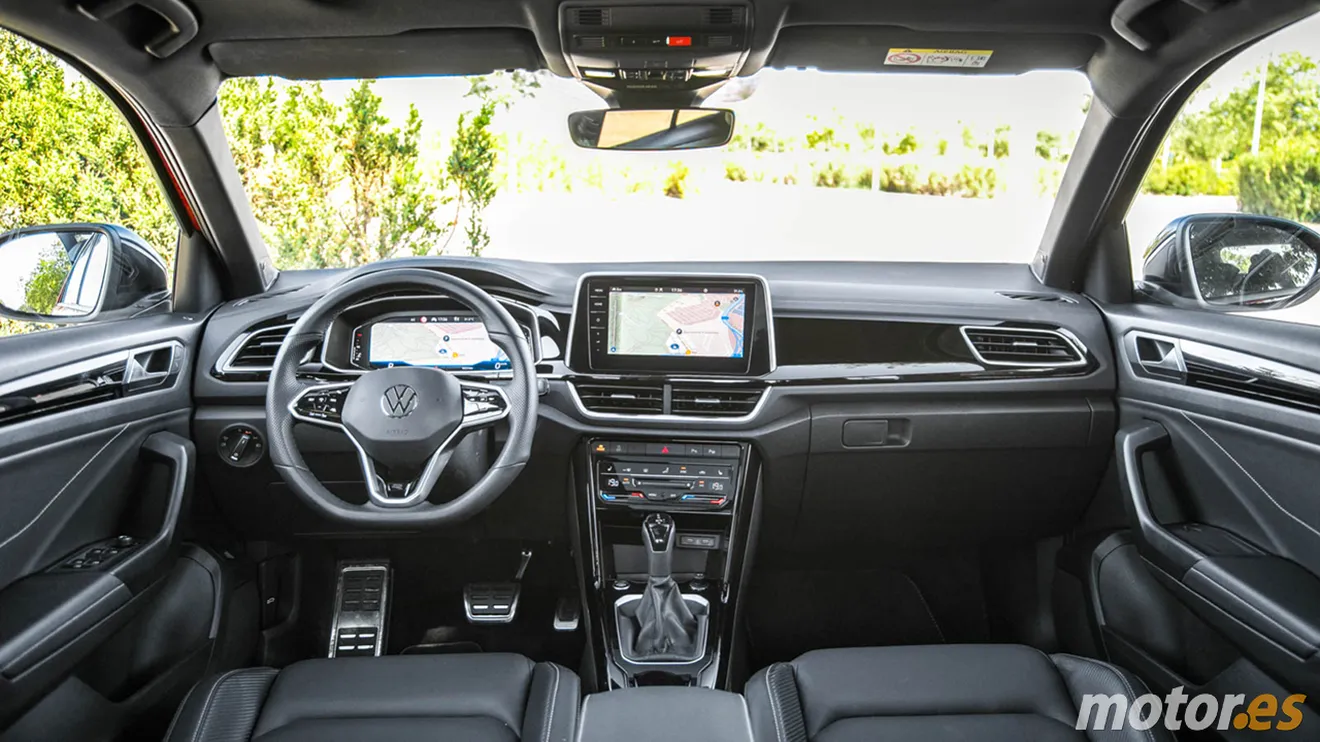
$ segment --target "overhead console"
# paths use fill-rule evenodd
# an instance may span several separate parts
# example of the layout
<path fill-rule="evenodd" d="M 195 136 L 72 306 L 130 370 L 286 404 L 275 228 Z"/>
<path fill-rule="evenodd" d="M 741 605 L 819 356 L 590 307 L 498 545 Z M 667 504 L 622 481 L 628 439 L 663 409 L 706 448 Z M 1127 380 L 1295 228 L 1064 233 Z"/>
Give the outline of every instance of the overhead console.
<path fill-rule="evenodd" d="M 748 3 L 665 5 L 617 5 L 571 2 L 560 6 L 560 26 L 563 48 L 575 77 L 601 89 L 603 95 L 634 92 L 695 92 L 733 77 L 743 66 L 751 43 L 752 8 Z"/>

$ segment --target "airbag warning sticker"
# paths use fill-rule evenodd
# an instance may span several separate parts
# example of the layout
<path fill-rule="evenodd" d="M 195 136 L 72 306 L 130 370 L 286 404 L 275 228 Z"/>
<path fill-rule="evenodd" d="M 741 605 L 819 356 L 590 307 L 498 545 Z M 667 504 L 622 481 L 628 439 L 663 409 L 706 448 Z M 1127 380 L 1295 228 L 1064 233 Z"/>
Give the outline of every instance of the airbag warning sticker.
<path fill-rule="evenodd" d="M 885 65 L 910 66 L 922 66 L 968 68 L 984 68 L 993 54 L 993 50 L 890 48 L 885 61 Z"/>

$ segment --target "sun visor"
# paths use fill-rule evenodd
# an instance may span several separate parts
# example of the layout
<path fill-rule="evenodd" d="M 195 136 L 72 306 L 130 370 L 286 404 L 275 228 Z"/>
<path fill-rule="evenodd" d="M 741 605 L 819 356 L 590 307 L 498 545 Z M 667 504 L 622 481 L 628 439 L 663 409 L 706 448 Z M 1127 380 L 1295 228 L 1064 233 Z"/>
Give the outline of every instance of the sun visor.
<path fill-rule="evenodd" d="M 921 72 L 967 74 L 1016 74 L 1038 69 L 1079 69 L 1085 66 L 1099 46 L 1099 38 L 1084 34 L 1027 34 L 934 32 L 889 26 L 789 26 L 782 29 L 765 66 L 775 68 L 811 67 L 827 71 L 850 72 Z"/>
<path fill-rule="evenodd" d="M 417 31 L 392 36 L 218 41 L 206 47 L 218 68 L 230 77 L 273 75 L 293 79 L 330 79 L 482 74 L 501 69 L 540 69 L 543 65 L 534 35 L 525 29 L 465 29 Z"/>

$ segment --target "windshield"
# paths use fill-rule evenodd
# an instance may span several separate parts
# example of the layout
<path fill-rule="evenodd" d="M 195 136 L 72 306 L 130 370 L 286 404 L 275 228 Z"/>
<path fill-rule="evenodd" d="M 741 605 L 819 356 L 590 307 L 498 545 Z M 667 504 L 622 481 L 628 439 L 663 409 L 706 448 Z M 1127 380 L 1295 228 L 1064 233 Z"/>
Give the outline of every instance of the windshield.
<path fill-rule="evenodd" d="M 470 255 L 561 262 L 712 260 L 818 260 L 1028 262 L 1034 254 L 1090 99 L 1088 81 L 1078 72 L 1038 72 L 1012 77 L 899 74 L 855 74 L 767 70 L 729 82 L 703 105 L 731 109 L 736 117 L 732 141 L 720 148 L 659 152 L 588 150 L 575 147 L 567 121 L 574 111 L 605 108 L 603 101 L 580 82 L 543 73 L 514 72 L 478 77 L 402 78 L 312 83 L 263 78 L 231 78 L 221 89 L 221 104 L 231 148 L 275 264 L 281 269 L 352 266 L 392 257 L 419 255 Z"/>

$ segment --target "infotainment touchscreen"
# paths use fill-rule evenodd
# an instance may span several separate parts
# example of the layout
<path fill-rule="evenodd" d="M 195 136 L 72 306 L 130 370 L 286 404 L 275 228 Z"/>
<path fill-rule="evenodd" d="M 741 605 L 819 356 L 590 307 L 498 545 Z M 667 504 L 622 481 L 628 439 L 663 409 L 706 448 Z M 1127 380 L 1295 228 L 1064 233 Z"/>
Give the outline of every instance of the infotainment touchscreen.
<path fill-rule="evenodd" d="M 436 315 L 411 314 L 384 318 L 359 330 L 366 335 L 367 362 L 374 368 L 405 365 L 468 370 L 501 370 L 510 368 L 508 357 L 490 340 L 483 322 L 474 316 L 462 314 Z"/>
<path fill-rule="evenodd" d="M 740 289 L 710 290 L 675 287 L 665 291 L 610 290 L 608 298 L 608 354 L 639 356 L 692 356 L 704 358 L 742 358 L 744 354 L 744 321 L 747 301 L 745 291 Z"/>
<path fill-rule="evenodd" d="M 574 368 L 618 372 L 720 374 L 739 375 L 766 373 L 771 365 L 764 306 L 764 280 L 754 276 L 648 275 L 599 274 L 586 277 L 581 285 L 575 317 L 577 328 L 572 355 Z"/>

